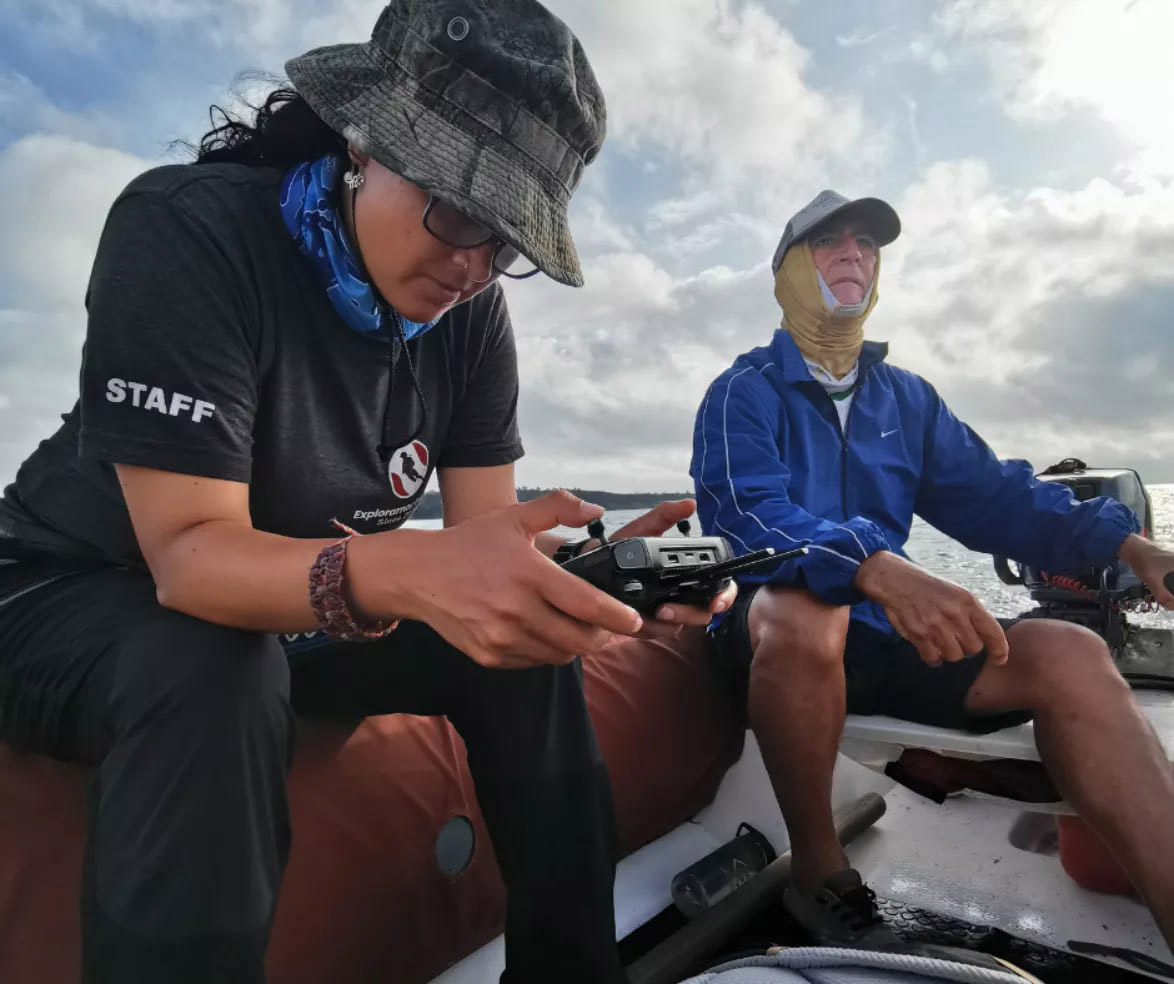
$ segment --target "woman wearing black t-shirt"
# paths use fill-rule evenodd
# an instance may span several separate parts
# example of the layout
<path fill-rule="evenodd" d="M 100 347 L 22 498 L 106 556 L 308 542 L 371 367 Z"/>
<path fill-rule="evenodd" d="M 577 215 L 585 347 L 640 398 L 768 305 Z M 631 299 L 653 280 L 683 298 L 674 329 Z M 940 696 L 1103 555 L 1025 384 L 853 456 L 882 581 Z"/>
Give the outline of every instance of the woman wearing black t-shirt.
<path fill-rule="evenodd" d="M 98 765 L 82 892 L 85 982 L 257 982 L 289 843 L 285 774 L 293 744 L 293 713 L 445 713 L 461 732 L 508 891 L 506 981 L 620 982 L 612 906 L 615 841 L 609 786 L 585 707 L 574 655 L 596 651 L 612 633 L 664 633 L 707 622 L 709 612 L 681 609 L 642 626 L 637 613 L 552 564 L 555 525 L 581 526 L 601 511 L 562 493 L 518 506 L 515 493 L 517 374 L 513 337 L 498 277 L 542 272 L 570 286 L 583 282 L 566 221 L 567 200 L 604 139 L 604 101 L 577 40 L 535 0 L 394 0 L 378 20 L 371 43 L 317 49 L 287 63 L 293 90 L 273 94 L 253 125 L 229 122 L 204 138 L 198 163 L 158 168 L 135 179 L 112 207 L 92 270 L 80 400 L 61 428 L 26 461 L 0 507 L 0 741 Z M 444 531 L 398 530 L 436 471 L 446 519 Z M 626 532 L 657 535 L 693 509 L 690 501 L 663 504 Z"/>

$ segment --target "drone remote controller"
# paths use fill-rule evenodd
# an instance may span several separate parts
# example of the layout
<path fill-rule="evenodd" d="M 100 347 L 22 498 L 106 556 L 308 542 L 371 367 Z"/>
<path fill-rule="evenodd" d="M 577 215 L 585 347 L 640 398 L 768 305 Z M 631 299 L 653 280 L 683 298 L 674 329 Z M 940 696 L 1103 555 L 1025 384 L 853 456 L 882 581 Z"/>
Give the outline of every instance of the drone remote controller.
<path fill-rule="evenodd" d="M 673 603 L 706 607 L 714 597 L 729 585 L 733 576 L 766 567 L 774 567 L 787 560 L 806 554 L 806 546 L 781 552 L 768 548 L 737 557 L 724 537 L 633 537 L 609 542 L 602 534 L 602 523 L 588 528 L 601 542 L 601 546 L 567 560 L 561 566 L 644 614 L 653 614 L 662 604 Z M 687 532 L 687 522 L 678 527 Z"/>

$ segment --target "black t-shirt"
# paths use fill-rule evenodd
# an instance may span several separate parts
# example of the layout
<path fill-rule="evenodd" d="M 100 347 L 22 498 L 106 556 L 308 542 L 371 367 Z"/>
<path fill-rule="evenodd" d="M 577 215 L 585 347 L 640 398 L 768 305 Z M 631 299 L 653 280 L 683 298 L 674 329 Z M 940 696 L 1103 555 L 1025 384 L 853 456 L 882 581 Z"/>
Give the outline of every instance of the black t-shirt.
<path fill-rule="evenodd" d="M 0 501 L 0 557 L 44 552 L 119 565 L 143 562 L 112 464 L 118 463 L 248 483 L 254 527 L 290 537 L 331 537 L 333 517 L 364 533 L 397 527 L 409 517 L 436 467 L 494 466 L 515 461 L 522 453 L 516 424 L 517 368 L 512 330 L 501 287 L 495 284 L 405 345 L 358 334 L 337 314 L 307 259 L 298 252 L 279 212 L 280 171 L 234 165 L 176 165 L 151 170 L 133 181 L 114 204 L 102 234 L 87 294 L 88 328 L 83 354 L 80 399 L 59 430 L 28 458 Z M 379 453 L 381 442 L 392 452 L 386 463 Z"/>

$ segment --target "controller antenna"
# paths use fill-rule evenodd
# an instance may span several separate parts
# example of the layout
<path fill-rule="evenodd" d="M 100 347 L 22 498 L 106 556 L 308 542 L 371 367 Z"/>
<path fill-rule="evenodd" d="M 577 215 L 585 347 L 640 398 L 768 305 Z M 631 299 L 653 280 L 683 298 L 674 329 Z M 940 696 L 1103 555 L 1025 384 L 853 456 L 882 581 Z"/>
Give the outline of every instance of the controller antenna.
<path fill-rule="evenodd" d="M 690 536 L 691 528 L 688 519 L 684 519 L 677 522 L 676 527 L 681 534 L 681 535 L 686 537 Z"/>
<path fill-rule="evenodd" d="M 587 531 L 590 537 L 597 539 L 602 546 L 608 543 L 602 519 L 598 518 L 588 523 L 587 527 Z"/>

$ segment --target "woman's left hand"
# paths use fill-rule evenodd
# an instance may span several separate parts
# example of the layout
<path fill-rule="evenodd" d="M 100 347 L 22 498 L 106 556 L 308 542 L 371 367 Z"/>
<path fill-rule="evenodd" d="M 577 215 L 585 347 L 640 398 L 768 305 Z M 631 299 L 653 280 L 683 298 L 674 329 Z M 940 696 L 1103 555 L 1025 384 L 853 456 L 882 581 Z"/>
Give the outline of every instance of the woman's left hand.
<path fill-rule="evenodd" d="M 686 626 L 706 627 L 714 614 L 728 610 L 737 595 L 737 584 L 731 583 L 729 587 L 715 596 L 707 607 L 677 604 L 663 606 L 655 612 L 655 618 L 645 618 L 642 628 L 635 634 L 639 637 L 670 641 L 677 638 Z M 610 539 L 617 540 L 629 537 L 659 537 L 674 527 L 679 521 L 689 519 L 697 508 L 693 499 L 666 500 L 612 534 Z"/>

